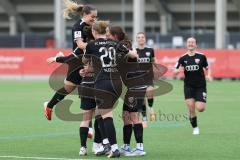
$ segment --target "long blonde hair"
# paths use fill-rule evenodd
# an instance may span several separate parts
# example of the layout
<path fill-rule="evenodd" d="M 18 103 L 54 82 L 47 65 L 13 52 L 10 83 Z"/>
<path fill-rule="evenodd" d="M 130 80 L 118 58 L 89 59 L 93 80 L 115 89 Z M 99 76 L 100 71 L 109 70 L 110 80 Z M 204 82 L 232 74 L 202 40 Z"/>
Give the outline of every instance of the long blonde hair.
<path fill-rule="evenodd" d="M 70 14 L 77 14 L 81 16 L 83 16 L 85 14 L 89 14 L 92 12 L 90 11 L 95 11 L 96 9 L 96 8 L 90 5 L 85 5 L 79 4 L 71 0 L 64 0 L 65 6 L 66 8 L 64 10 L 63 17 L 66 19 L 71 19 Z"/>

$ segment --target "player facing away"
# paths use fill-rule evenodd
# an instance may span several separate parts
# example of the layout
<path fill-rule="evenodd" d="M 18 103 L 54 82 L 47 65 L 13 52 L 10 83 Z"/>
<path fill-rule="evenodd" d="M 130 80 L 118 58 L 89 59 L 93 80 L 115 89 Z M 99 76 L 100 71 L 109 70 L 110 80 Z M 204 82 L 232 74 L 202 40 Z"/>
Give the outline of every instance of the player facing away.
<path fill-rule="evenodd" d="M 87 148 L 86 144 L 87 138 L 86 140 L 87 132 L 87 127 L 91 118 L 92 118 L 93 114 L 95 114 L 94 128 L 95 132 L 94 137 L 92 150 L 95 155 L 96 155 L 100 152 L 101 152 L 105 151 L 104 150 L 103 144 L 105 146 L 110 146 L 105 130 L 103 119 L 101 115 L 97 112 L 94 111 L 96 111 L 95 90 L 94 88 L 95 78 L 93 67 L 93 60 L 84 54 L 82 58 L 83 63 L 85 64 L 83 69 L 80 70 L 80 74 L 85 80 L 83 80 L 79 88 L 78 87 L 81 99 L 81 108 L 84 110 L 83 115 L 83 120 L 85 120 L 85 126 L 83 126 L 84 129 L 82 133 L 80 129 L 80 132 L 81 146 L 80 150 L 79 155 L 87 155 Z M 92 81 L 86 81 L 87 80 L 85 79 L 89 79 Z M 88 109 L 92 109 L 91 111 Z M 92 33 L 92 28 L 91 31 Z"/>
<path fill-rule="evenodd" d="M 93 143 L 92 151 L 93 151 L 95 155 L 104 150 L 103 145 L 108 145 L 109 147 L 109 142 L 105 131 L 104 124 L 103 120 L 100 114 L 96 112 L 95 111 L 96 106 L 95 95 L 94 83 L 95 81 L 94 77 L 96 77 L 94 74 L 93 66 L 93 62 L 91 58 L 86 58 L 89 57 L 84 55 L 82 59 L 84 62 L 84 68 L 80 70 L 80 74 L 83 78 L 83 80 L 79 88 L 79 92 L 81 99 L 81 108 L 83 111 L 83 120 L 81 123 L 80 127 L 80 132 L 81 146 L 80 150 L 79 155 L 87 155 L 87 144 L 86 146 L 88 131 L 88 127 L 95 112 L 95 116 L 94 127 L 95 133 Z M 87 82 L 86 79 L 90 79 Z"/>
<path fill-rule="evenodd" d="M 139 57 L 138 61 L 140 65 L 140 70 L 144 70 L 149 72 L 149 76 L 147 77 L 146 82 L 145 84 L 148 86 L 146 92 L 146 96 L 150 112 L 150 119 L 151 121 L 155 120 L 155 114 L 153 108 L 154 96 L 153 89 L 154 91 L 153 77 L 154 79 L 153 72 L 153 65 L 155 64 L 155 60 L 154 49 L 152 48 L 146 47 L 146 38 L 145 33 L 141 32 L 140 32 L 136 34 L 137 47 L 136 49 L 139 56 Z M 143 122 L 145 128 L 147 124 L 146 122 L 147 118 L 146 117 L 146 103 L 144 103 L 143 108 L 143 113 L 142 111 L 143 117 Z"/>
<path fill-rule="evenodd" d="M 85 57 L 91 57 L 93 62 L 93 66 L 94 74 L 96 75 L 95 80 L 94 89 L 95 87 L 95 96 L 97 107 L 96 112 L 100 113 L 103 119 L 105 130 L 109 140 L 111 146 L 105 145 L 102 152 L 97 153 L 97 155 L 106 155 L 110 151 L 108 157 L 111 158 L 119 157 L 120 154 L 117 143 L 115 126 L 114 126 L 112 113 L 113 107 L 115 103 L 119 97 L 121 93 L 122 87 L 120 77 L 117 70 L 116 57 L 116 42 L 110 39 L 107 39 L 106 34 L 106 30 L 108 26 L 108 22 L 104 21 L 95 21 L 92 27 L 92 31 L 95 41 L 88 43 L 86 48 Z"/>
<path fill-rule="evenodd" d="M 197 45 L 196 39 L 192 37 L 188 38 L 186 43 L 187 51 L 185 54 L 180 57 L 175 67 L 174 73 L 176 74 L 182 71 L 183 69 L 185 75 L 184 82 L 184 89 L 185 101 L 188 108 L 189 114 L 190 123 L 191 123 L 193 130 L 193 134 L 196 135 L 200 134 L 199 128 L 197 122 L 196 108 L 199 112 L 203 112 L 205 110 L 207 97 L 206 79 L 207 78 L 209 80 L 213 79 L 211 77 L 211 72 L 208 66 L 208 64 L 207 59 L 205 55 L 196 51 Z M 206 69 L 207 75 L 205 79 L 205 74 L 204 72 Z"/>
<path fill-rule="evenodd" d="M 95 113 L 96 105 L 95 97 L 94 82 L 94 75 L 91 58 L 89 62 L 85 61 L 84 64 L 84 68 L 80 70 L 80 74 L 83 78 L 83 80 L 81 84 L 78 88 L 79 94 L 81 98 L 81 104 L 80 108 L 83 110 L 82 115 L 83 115 L 82 120 L 80 126 L 80 139 L 81 145 L 79 153 L 80 156 L 84 156 L 87 155 L 87 145 L 86 145 L 89 128 L 89 124 L 91 120 Z M 101 151 L 103 150 L 103 145 L 109 144 L 105 131 L 102 117 L 98 114 L 96 113 L 94 124 L 95 135 L 94 136 L 93 145 L 92 150 L 94 154 L 96 154 Z M 85 72 L 86 69 L 89 72 Z"/>
<path fill-rule="evenodd" d="M 142 74 L 146 74 L 141 72 L 140 73 L 139 64 L 137 61 L 138 57 L 137 51 L 132 50 L 126 55 L 127 52 L 120 51 L 120 47 L 118 49 L 117 59 L 118 69 L 120 73 L 122 81 L 127 88 L 127 91 L 124 98 L 123 110 L 123 114 L 122 116 L 124 124 L 123 129 L 123 138 L 124 144 L 121 148 L 121 154 L 125 156 L 142 156 L 146 154 L 143 148 L 143 127 L 142 122 L 140 116 L 141 111 L 142 113 L 142 108 L 145 95 L 147 86 L 146 87 L 144 79 Z M 121 27 L 117 26 L 110 26 L 108 32 L 108 37 L 115 40 L 119 41 L 118 44 L 124 44 L 130 50 L 132 47 L 130 41 L 126 39 L 126 35 L 123 31 Z M 135 149 L 131 152 L 130 146 L 131 136 L 133 130 L 137 144 Z"/>

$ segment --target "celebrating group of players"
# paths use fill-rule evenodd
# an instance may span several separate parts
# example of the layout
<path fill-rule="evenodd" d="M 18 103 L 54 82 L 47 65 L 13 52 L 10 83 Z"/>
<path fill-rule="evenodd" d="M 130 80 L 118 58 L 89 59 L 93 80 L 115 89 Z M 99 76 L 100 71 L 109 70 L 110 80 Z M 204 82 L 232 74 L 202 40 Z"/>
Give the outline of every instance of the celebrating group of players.
<path fill-rule="evenodd" d="M 87 150 L 86 143 L 90 124 L 92 117 L 95 117 L 94 126 L 95 133 L 94 137 L 93 150 L 97 156 L 108 155 L 108 157 L 119 157 L 121 153 L 126 156 L 141 156 L 146 154 L 143 147 L 143 126 L 141 113 L 146 121 L 146 106 L 144 100 L 146 92 L 150 95 L 148 99 L 149 106 L 153 107 L 153 72 L 152 63 L 154 59 L 154 54 L 153 49 L 145 47 L 145 33 L 137 33 L 137 39 L 139 46 L 136 50 L 132 49 L 131 43 L 127 38 L 121 27 L 109 25 L 108 21 L 96 21 L 97 11 L 92 5 L 80 5 L 69 0 L 65 0 L 66 7 L 64 15 L 67 19 L 71 14 L 75 13 L 81 16 L 81 19 L 76 22 L 72 29 L 73 53 L 67 56 L 58 55 L 47 60 L 49 63 L 56 62 L 68 64 L 68 72 L 64 83 L 64 87 L 58 90 L 49 102 L 44 103 L 44 111 L 47 119 L 51 120 L 53 107 L 67 95 L 77 88 L 81 101 L 81 108 L 84 112 L 79 131 L 81 144 L 79 155 L 87 155 Z M 119 98 L 122 92 L 122 83 L 126 86 L 127 90 L 124 100 L 123 109 L 123 119 L 124 123 L 123 130 L 124 144 L 120 151 L 117 144 L 115 127 L 113 122 L 112 111 L 115 103 Z M 137 144 L 136 149 L 130 150 L 130 139 L 133 130 Z M 151 110 L 152 119 L 154 115 L 153 110 Z M 140 65 L 144 63 L 146 65 Z"/>
<path fill-rule="evenodd" d="M 69 56 L 59 55 L 47 59 L 48 63 L 56 62 L 68 64 L 68 72 L 62 88 L 57 91 L 49 102 L 44 103 L 44 112 L 47 119 L 51 121 L 53 107 L 67 95 L 77 88 L 81 102 L 80 108 L 83 110 L 83 117 L 80 126 L 79 132 L 81 145 L 79 155 L 87 155 L 87 147 L 86 143 L 92 118 L 95 117 L 94 126 L 94 134 L 93 151 L 97 156 L 106 155 L 110 158 L 120 157 L 120 154 L 127 156 L 142 156 L 146 154 L 143 145 L 143 127 L 147 124 L 142 122 L 142 120 L 146 121 L 146 107 L 145 96 L 147 96 L 147 101 L 150 108 L 150 117 L 153 121 L 155 115 L 152 108 L 153 104 L 153 77 L 154 52 L 152 48 L 145 47 L 145 34 L 141 32 L 136 35 L 138 48 L 133 50 L 131 43 L 121 27 L 110 25 L 108 21 L 100 21 L 96 20 L 97 14 L 97 9 L 90 5 L 80 5 L 70 0 L 65 0 L 66 8 L 64 11 L 64 18 L 70 18 L 71 15 L 76 14 L 81 17 L 74 25 L 72 29 L 72 35 L 73 51 Z M 191 72 L 189 76 L 197 76 L 195 81 L 198 81 L 198 74 L 202 76 L 203 68 L 207 68 L 207 64 L 206 57 L 199 54 L 194 54 L 180 58 L 176 72 L 178 72 L 183 66 L 185 73 Z M 194 85 L 186 85 L 185 97 L 191 105 L 190 119 L 194 129 L 197 128 L 195 109 L 195 100 L 198 108 L 203 109 L 207 99 L 203 99 L 201 93 L 206 93 L 206 86 L 204 82 L 200 87 L 201 89 L 194 89 Z M 122 83 L 127 89 L 124 99 L 123 110 L 123 137 L 124 145 L 119 149 L 117 144 L 116 133 L 112 113 L 115 103 L 119 98 L 122 92 Z M 131 150 L 130 143 L 132 131 L 134 132 L 136 143 L 136 148 Z M 193 46 L 193 53 L 197 46 Z M 195 73 L 196 69 L 200 73 Z M 192 67 L 188 67 L 190 63 Z"/>

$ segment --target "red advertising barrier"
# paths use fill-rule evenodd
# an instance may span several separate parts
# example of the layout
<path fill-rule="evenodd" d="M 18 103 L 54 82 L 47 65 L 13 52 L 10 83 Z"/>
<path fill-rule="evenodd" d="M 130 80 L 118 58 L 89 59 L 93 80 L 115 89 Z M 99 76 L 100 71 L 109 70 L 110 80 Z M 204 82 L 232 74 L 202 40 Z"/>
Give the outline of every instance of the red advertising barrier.
<path fill-rule="evenodd" d="M 54 56 L 61 50 L 53 49 L 0 49 L 0 76 L 4 75 L 5 76 L 13 76 L 11 75 L 22 76 L 27 75 L 34 76 L 38 75 L 43 76 L 48 76 L 60 65 L 56 63 L 50 64 L 47 63 L 46 60 L 49 57 Z M 71 51 L 68 49 L 61 49 L 62 52 L 68 53 Z"/>
<path fill-rule="evenodd" d="M 10 49 L 0 49 L 0 76 L 23 76 L 27 75 L 34 76 L 48 76 L 60 65 L 55 63 L 53 64 L 47 64 L 46 60 L 48 57 L 56 55 L 60 50 L 66 55 L 70 53 L 71 49 Z M 213 77 L 224 78 L 240 78 L 240 50 L 198 50 L 206 55 L 212 70 Z M 167 67 L 168 69 L 167 73 L 163 76 L 168 77 L 172 77 L 173 75 L 171 68 L 175 65 L 179 57 L 184 54 L 187 50 L 167 50 L 155 49 L 155 55 L 157 59 L 158 63 L 159 63 Z"/>
<path fill-rule="evenodd" d="M 240 78 L 240 50 L 199 50 L 200 53 L 204 53 L 208 59 L 209 65 L 212 71 L 212 76 L 216 78 Z M 172 49 L 166 50 L 156 49 L 155 51 L 155 55 L 157 59 L 157 62 L 167 67 L 168 69 L 167 73 L 163 76 L 166 77 L 172 77 L 173 75 L 172 69 L 178 60 L 180 56 L 186 53 L 186 50 L 182 49 L 178 50 L 170 50 Z"/>

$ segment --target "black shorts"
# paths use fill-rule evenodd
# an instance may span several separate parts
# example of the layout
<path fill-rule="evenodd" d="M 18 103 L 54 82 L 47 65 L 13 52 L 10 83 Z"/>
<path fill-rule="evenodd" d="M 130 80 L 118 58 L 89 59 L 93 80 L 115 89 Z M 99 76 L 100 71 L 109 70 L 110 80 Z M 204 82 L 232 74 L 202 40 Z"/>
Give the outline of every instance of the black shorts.
<path fill-rule="evenodd" d="M 206 103 L 207 96 L 207 92 L 206 87 L 198 87 L 200 88 L 195 87 L 191 87 L 184 85 L 184 91 L 185 99 L 189 99 L 192 98 L 196 101 L 202 102 Z"/>
<path fill-rule="evenodd" d="M 124 101 L 123 107 L 123 111 L 134 112 L 142 112 L 143 110 L 144 99 L 145 97 L 146 92 L 146 88 L 142 88 L 144 89 L 137 89 L 131 90 L 133 89 L 128 89 L 128 90 L 125 96 Z"/>
<path fill-rule="evenodd" d="M 123 103 L 123 111 L 134 112 L 142 112 L 143 111 L 143 107 L 144 99 L 137 99 L 136 98 L 135 103 L 134 105 L 129 105 L 125 103 Z"/>
<path fill-rule="evenodd" d="M 82 77 L 81 77 L 79 72 L 83 67 L 81 63 L 77 61 L 75 61 L 68 64 L 68 70 L 66 80 L 71 82 L 77 85 L 80 85 L 82 80 Z"/>
<path fill-rule="evenodd" d="M 95 96 L 97 107 L 100 109 L 109 109 L 113 108 L 114 105 L 120 96 L 122 91 L 122 83 L 120 79 L 115 79 L 117 80 L 100 80 L 95 83 Z"/>
<path fill-rule="evenodd" d="M 81 99 L 81 103 L 80 108 L 84 110 L 90 110 L 96 108 L 96 105 L 94 91 L 94 83 L 85 83 L 83 82 L 78 88 L 79 96 Z"/>

